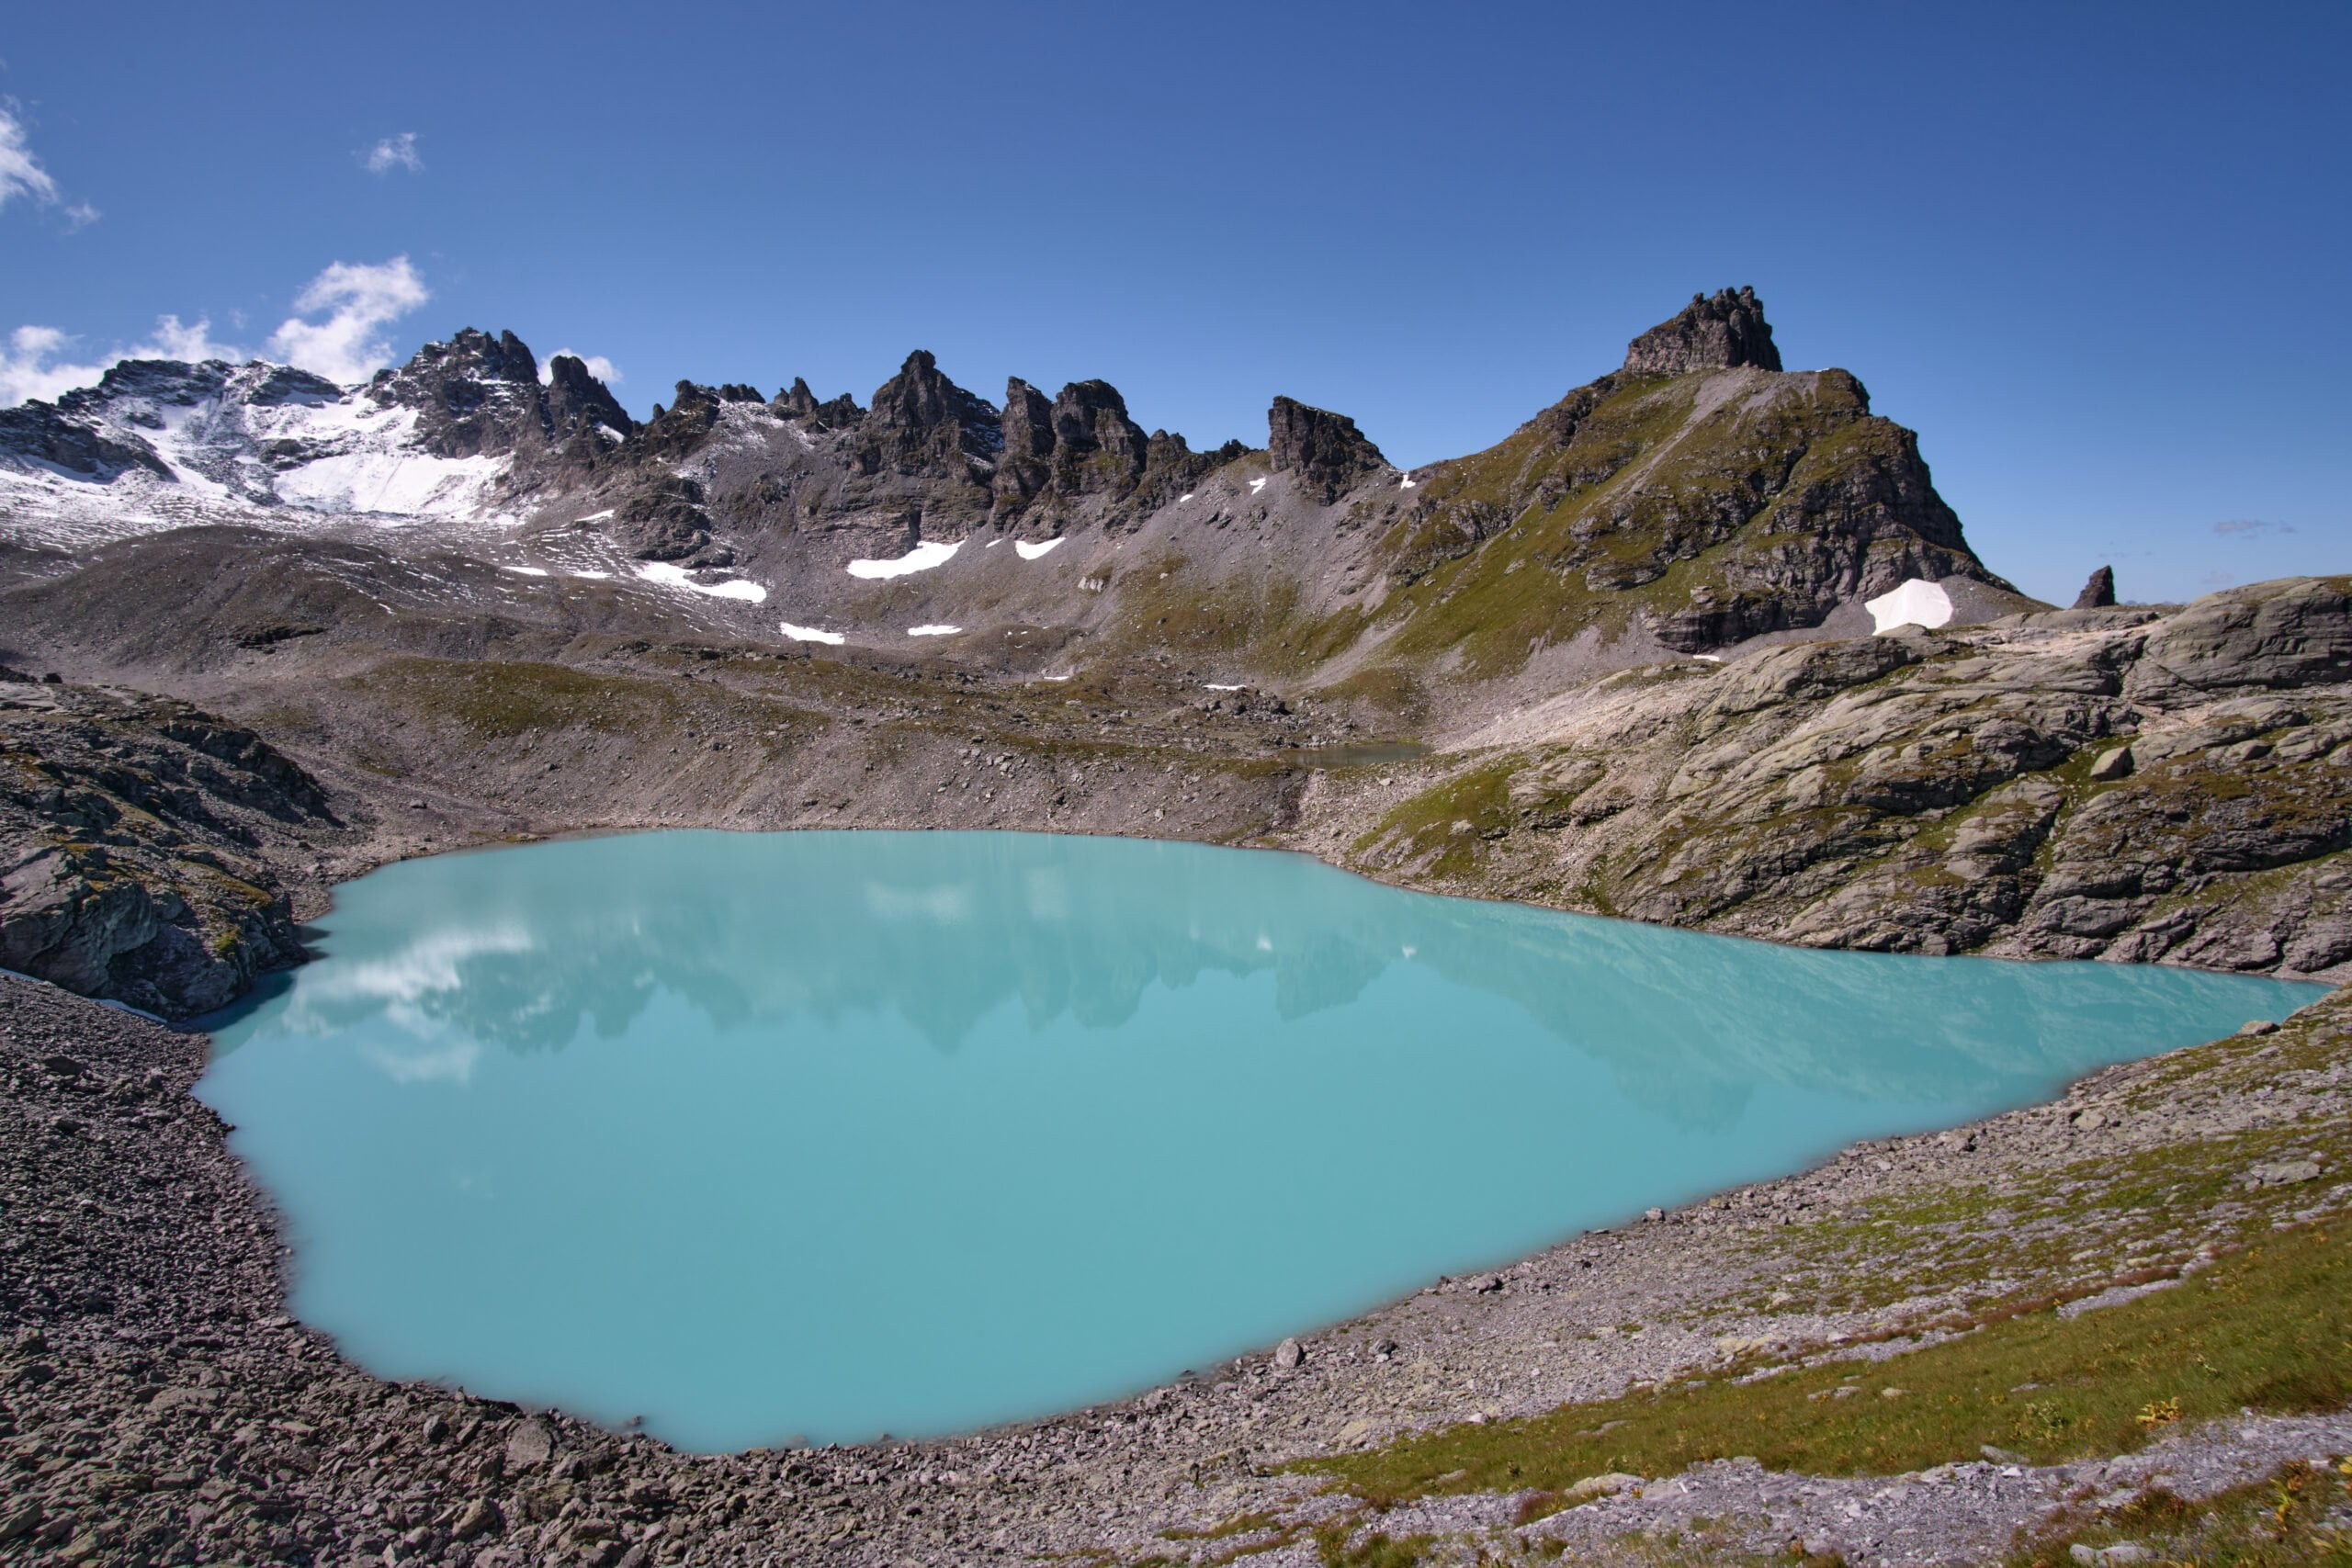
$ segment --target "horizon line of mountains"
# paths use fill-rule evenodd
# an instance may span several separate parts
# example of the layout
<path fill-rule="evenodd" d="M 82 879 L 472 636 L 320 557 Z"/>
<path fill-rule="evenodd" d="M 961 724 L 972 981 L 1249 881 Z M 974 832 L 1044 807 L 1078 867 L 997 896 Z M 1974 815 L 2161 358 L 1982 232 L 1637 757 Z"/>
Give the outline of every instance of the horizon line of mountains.
<path fill-rule="evenodd" d="M 1282 396 L 1272 400 L 1266 446 L 1193 450 L 1181 434 L 1142 428 L 1110 382 L 1074 380 L 1054 395 L 1012 377 L 1001 406 L 955 383 L 920 349 L 862 405 L 849 393 L 820 400 L 800 378 L 769 398 L 749 384 L 678 382 L 673 400 L 637 421 L 576 355 L 540 362 L 515 334 L 465 329 L 353 389 L 268 363 L 123 361 L 92 387 L 0 412 L 0 464 L 107 483 L 131 473 L 170 485 L 197 471 L 247 504 L 280 509 L 319 505 L 286 476 L 356 449 L 343 428 L 288 422 L 286 412 L 328 405 L 401 417 L 391 457 L 494 462 L 449 510 L 565 527 L 600 516 L 617 556 L 703 574 L 763 570 L 799 613 L 864 618 L 876 602 L 826 574 L 853 556 L 894 555 L 986 530 L 1044 540 L 1098 527 L 1107 539 L 1157 532 L 1192 544 L 1182 563 L 1203 593 L 1257 599 L 1216 636 L 1268 668 L 1311 648 L 1326 661 L 1367 637 L 1415 668 L 1440 661 L 1484 677 L 1506 673 L 1589 630 L 1687 654 L 1822 624 L 1837 610 L 1914 580 L 1960 582 L 1976 618 L 2034 604 L 1984 565 L 1935 488 L 1913 432 L 1871 412 L 1867 389 L 1843 369 L 1788 372 L 1752 288 L 1704 294 L 1631 341 L 1621 367 L 1573 390 L 1487 450 L 1402 471 L 1345 415 Z M 1148 641 L 1148 626 L 1105 608 L 1081 614 L 1001 593 L 986 602 L 1014 624 L 1083 632 L 1110 620 Z M 980 613 L 939 573 L 924 579 L 938 604 L 890 604 L 892 615 L 963 626 Z M 1260 562 L 1294 585 L 1272 602 L 1233 543 L 1241 535 L 1275 550 Z M 341 493 L 323 509 L 364 515 L 375 502 Z M 1501 580 L 1539 564 L 1553 592 Z M 1510 560 L 1486 547 L 1508 535 Z"/>

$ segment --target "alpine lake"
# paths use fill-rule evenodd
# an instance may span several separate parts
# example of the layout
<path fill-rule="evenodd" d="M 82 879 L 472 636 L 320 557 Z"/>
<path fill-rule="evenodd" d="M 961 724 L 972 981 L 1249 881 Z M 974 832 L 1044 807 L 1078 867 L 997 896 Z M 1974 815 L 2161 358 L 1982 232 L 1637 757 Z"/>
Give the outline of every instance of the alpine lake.
<path fill-rule="evenodd" d="M 2084 1072 L 2283 1017 L 2325 987 L 2159 967 L 1905 957 L 1798 949 L 1384 887 L 1295 855 L 1141 840 L 1006 833 L 663 831 L 439 856 L 391 865 L 340 889 L 314 961 L 210 1021 L 216 1054 L 198 1094 L 236 1127 L 232 1144 L 281 1207 L 295 1253 L 291 1308 L 373 1372 L 571 1411 L 702 1451 L 967 1431 L 1120 1397 L 1361 1312 L 1449 1274 L 1503 1264 L 1587 1229 L 1808 1166 L 1851 1141 L 1947 1126 L 2050 1096 Z"/>

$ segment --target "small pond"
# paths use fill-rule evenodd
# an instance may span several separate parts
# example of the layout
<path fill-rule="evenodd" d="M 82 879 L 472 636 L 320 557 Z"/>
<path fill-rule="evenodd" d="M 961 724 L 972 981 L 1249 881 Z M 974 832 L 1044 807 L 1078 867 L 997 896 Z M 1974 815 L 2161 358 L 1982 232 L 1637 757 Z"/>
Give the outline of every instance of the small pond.
<path fill-rule="evenodd" d="M 216 1057 L 199 1089 L 290 1222 L 297 1311 L 373 1371 L 628 1422 L 694 1450 L 947 1433 L 1118 1397 L 1370 1307 L 1445 1274 L 1500 1264 L 1580 1230 L 1808 1165 L 1851 1140 L 1946 1125 L 2049 1095 L 2084 1071 L 2283 1016 L 2323 988 L 2167 969 L 1918 959 L 1800 950 L 1386 888 L 1295 856 L 1140 840 L 991 833 L 673 833 L 563 841 L 397 863 L 339 890 L 319 958 L 215 1024 Z"/>

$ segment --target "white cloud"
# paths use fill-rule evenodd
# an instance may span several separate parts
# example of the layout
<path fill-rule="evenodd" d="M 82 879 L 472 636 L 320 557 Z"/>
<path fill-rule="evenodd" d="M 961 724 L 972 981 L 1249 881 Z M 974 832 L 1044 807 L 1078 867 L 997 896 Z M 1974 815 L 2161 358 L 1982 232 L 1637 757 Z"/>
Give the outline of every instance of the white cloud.
<path fill-rule="evenodd" d="M 54 204 L 59 197 L 55 182 L 30 152 L 22 122 L 10 111 L 13 106 L 0 105 L 0 208 L 14 197 L 28 197 L 43 205 Z"/>
<path fill-rule="evenodd" d="M 68 220 L 70 231 L 76 231 L 96 221 L 103 215 L 93 206 L 85 201 L 74 204 L 64 209 L 64 215 Z"/>
<path fill-rule="evenodd" d="M 159 315 L 154 332 L 148 343 L 127 352 L 120 357 L 173 359 L 194 363 L 216 359 L 240 363 L 252 356 L 244 349 L 209 339 L 210 320 L 203 317 L 191 325 L 183 325 L 176 314 Z"/>
<path fill-rule="evenodd" d="M 175 315 L 159 316 L 153 333 L 147 341 L 109 353 L 88 362 L 57 360 L 54 356 L 66 350 L 75 338 L 57 328 L 29 324 L 17 327 L 0 349 L 0 407 L 12 406 L 29 399 L 51 400 L 74 388 L 95 384 L 110 366 L 123 359 L 175 359 L 194 362 L 209 359 L 241 361 L 250 356 L 243 349 L 210 340 L 209 318 L 185 326 Z"/>
<path fill-rule="evenodd" d="M 319 275 L 294 301 L 297 315 L 285 321 L 268 341 L 267 347 L 275 356 L 345 386 L 364 380 L 393 356 L 380 329 L 425 302 L 431 296 L 405 254 L 379 265 L 334 263 Z M 302 317 L 326 311 L 326 320 L 313 322 Z"/>
<path fill-rule="evenodd" d="M 417 148 L 417 133 L 402 132 L 380 140 L 365 153 L 365 165 L 369 172 L 382 175 L 395 168 L 403 168 L 413 173 L 422 173 L 424 165 Z"/>
<path fill-rule="evenodd" d="M 569 355 L 581 359 L 591 375 L 609 386 L 616 384 L 624 379 L 623 373 L 605 356 L 594 355 L 581 355 L 567 346 L 540 360 L 538 375 L 543 385 L 551 381 L 551 365 L 554 358 Z"/>

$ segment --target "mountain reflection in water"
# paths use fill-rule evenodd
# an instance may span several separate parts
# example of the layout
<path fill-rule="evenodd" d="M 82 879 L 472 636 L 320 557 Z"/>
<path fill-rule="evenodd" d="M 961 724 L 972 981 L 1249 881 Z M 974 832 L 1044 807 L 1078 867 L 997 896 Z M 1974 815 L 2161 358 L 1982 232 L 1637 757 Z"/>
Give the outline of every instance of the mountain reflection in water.
<path fill-rule="evenodd" d="M 2185 997 L 2098 964 L 1997 964 L 1789 948 L 1510 905 L 1396 892 L 1296 857 L 1165 842 L 1021 834 L 859 832 L 777 836 L 663 833 L 560 843 L 390 867 L 379 879 L 410 878 L 398 946 L 361 962 L 297 971 L 285 1026 L 323 1035 L 381 1018 L 413 1037 L 418 1050 L 385 1058 L 395 1077 L 447 1072 L 466 1043 L 559 1050 L 582 1032 L 619 1039 L 661 990 L 680 995 L 722 1030 L 890 1012 L 946 1052 L 1011 998 L 1034 1031 L 1063 1017 L 1107 1034 L 1131 1020 L 1152 987 L 1187 987 L 1205 974 L 1272 976 L 1272 1011 L 1284 1021 L 1353 1004 L 1385 970 L 1408 963 L 1511 1002 L 1562 1043 L 1607 1065 L 1619 1088 L 1646 1110 L 1694 1126 L 1720 1124 L 1764 1081 L 1909 1102 L 2011 1081 L 2024 1093 L 2048 1079 L 2051 1044 L 2087 1030 L 2120 1043 L 2177 1031 Z M 773 874 L 714 879 L 696 840 L 713 840 L 729 862 L 789 848 Z M 2172 972 L 2169 978 L 2233 987 L 2248 981 Z"/>

